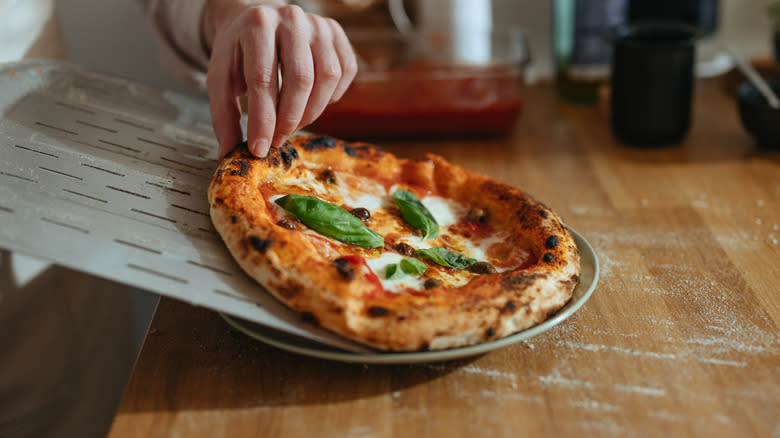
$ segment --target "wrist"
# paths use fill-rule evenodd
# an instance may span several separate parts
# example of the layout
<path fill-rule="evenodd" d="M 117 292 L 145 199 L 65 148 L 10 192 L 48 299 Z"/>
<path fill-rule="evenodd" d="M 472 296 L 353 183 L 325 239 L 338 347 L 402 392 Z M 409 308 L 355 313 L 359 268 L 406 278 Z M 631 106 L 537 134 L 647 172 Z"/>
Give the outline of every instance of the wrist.
<path fill-rule="evenodd" d="M 227 26 L 242 12 L 248 8 L 258 6 L 282 7 L 288 3 L 284 0 L 207 0 L 201 16 L 201 40 L 205 50 L 210 53 L 213 46 L 214 39 L 220 30 Z"/>

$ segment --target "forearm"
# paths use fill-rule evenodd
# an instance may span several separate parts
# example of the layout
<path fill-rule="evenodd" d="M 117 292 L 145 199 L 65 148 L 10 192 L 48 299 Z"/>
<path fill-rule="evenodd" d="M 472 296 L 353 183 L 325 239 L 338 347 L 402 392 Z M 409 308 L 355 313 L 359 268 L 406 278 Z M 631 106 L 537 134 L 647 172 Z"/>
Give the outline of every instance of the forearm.
<path fill-rule="evenodd" d="M 219 30 L 225 27 L 238 15 L 244 10 L 250 7 L 257 6 L 262 6 L 281 7 L 288 3 L 283 0 L 207 0 L 201 19 L 201 34 L 204 46 L 209 53 L 212 49 L 215 36 Z"/>

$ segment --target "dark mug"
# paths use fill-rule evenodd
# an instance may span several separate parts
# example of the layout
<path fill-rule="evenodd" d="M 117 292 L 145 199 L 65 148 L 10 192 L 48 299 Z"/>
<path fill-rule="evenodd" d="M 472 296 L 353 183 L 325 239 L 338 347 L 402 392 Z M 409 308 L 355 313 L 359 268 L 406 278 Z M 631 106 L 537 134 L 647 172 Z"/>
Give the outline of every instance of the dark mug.
<path fill-rule="evenodd" d="M 720 11 L 720 0 L 630 0 L 628 10 L 628 22 L 632 23 L 652 21 L 679 21 L 698 28 L 702 36 L 712 36 L 718 28 Z"/>
<path fill-rule="evenodd" d="M 689 129 L 694 78 L 695 46 L 698 33 L 697 28 L 674 22 L 648 22 L 614 27 L 610 32 L 613 50 L 611 65 L 611 118 L 612 128 L 617 138 L 623 143 L 644 146 L 672 144 L 681 142 Z"/>

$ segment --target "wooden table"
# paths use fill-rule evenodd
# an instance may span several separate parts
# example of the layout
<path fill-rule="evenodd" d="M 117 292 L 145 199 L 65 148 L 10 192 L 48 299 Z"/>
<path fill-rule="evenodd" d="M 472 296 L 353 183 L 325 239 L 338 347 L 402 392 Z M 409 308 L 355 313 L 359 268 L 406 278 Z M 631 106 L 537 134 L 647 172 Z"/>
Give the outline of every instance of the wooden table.
<path fill-rule="evenodd" d="M 511 138 L 388 144 L 386 149 L 404 156 L 418 156 L 427 150 L 526 190 L 552 207 L 592 243 L 601 261 L 601 280 L 592 298 L 572 318 L 533 339 L 471 359 L 419 365 L 369 366 L 330 362 L 286 353 L 243 336 L 231 336 L 227 324 L 214 312 L 162 298 L 111 430 L 110 437 L 203 436 L 321 437 L 626 436 L 779 436 L 780 430 L 780 153 L 757 150 L 739 123 L 734 101 L 722 91 L 720 82 L 698 82 L 692 131 L 682 146 L 643 151 L 616 144 L 608 128 L 608 112 L 602 107 L 579 107 L 559 103 L 550 86 L 529 87 L 526 110 Z"/>

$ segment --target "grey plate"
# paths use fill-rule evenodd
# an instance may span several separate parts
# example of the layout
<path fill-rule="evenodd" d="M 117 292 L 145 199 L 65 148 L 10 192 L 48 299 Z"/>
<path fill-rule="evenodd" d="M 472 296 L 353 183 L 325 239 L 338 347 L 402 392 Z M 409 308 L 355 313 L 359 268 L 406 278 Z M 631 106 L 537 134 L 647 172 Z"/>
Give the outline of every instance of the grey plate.
<path fill-rule="evenodd" d="M 570 229 L 581 255 L 581 269 L 580 282 L 573 292 L 572 299 L 553 316 L 542 323 L 502 339 L 490 342 L 464 347 L 445 350 L 401 353 L 386 353 L 382 352 L 362 353 L 348 352 L 233 317 L 225 314 L 220 314 L 230 325 L 248 336 L 275 347 L 292 352 L 323 359 L 346 362 L 372 364 L 403 364 L 452 360 L 477 355 L 510 345 L 537 335 L 564 321 L 582 306 L 593 293 L 599 277 L 599 265 L 597 257 L 592 247 L 579 233 Z"/>

